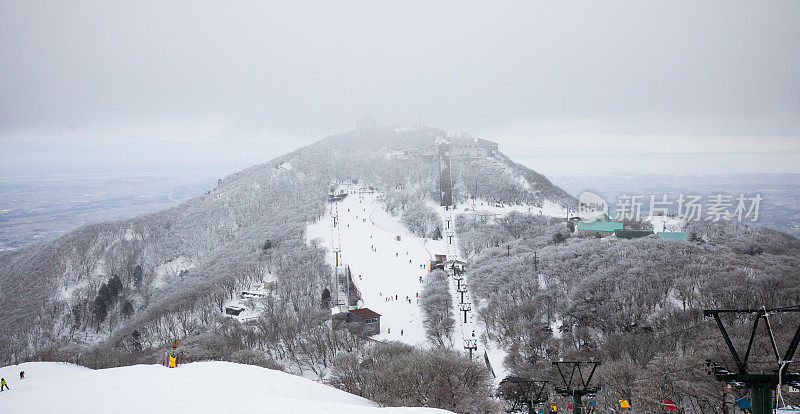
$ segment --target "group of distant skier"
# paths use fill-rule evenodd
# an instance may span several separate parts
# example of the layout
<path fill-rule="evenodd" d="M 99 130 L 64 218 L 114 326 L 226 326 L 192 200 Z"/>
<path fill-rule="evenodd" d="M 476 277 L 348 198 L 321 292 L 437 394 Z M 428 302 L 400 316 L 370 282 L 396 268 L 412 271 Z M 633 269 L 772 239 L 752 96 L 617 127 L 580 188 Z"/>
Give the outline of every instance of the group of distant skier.
<path fill-rule="evenodd" d="M 383 296 L 385 301 L 388 302 L 395 301 L 399 300 L 399 295 L 395 295 L 385 296 L 380 291 L 378 296 Z M 404 300 L 411 305 L 413 303 L 413 299 L 407 295 Z M 377 253 L 377 248 L 373 243 L 370 247 L 370 251 Z M 416 303 L 419 304 L 419 293 L 416 293 Z M 358 280 L 363 280 L 362 274 L 358 274 Z M 403 336 L 404 334 L 404 329 L 400 329 L 400 335 Z M 421 275 L 418 282 L 423 283 L 423 277 Z M 426 265 L 420 264 L 420 269 L 424 269 Z M 391 329 L 387 327 L 387 333 L 391 334 Z M 374 239 L 374 235 L 371 234 L 369 237 L 371 240 Z M 395 252 L 395 257 L 399 257 L 399 252 Z M 362 217 L 362 221 L 366 223 L 366 218 Z M 409 257 L 409 264 L 414 263 Z M 407 250 L 405 255 L 410 256 Z M 349 213 L 352 211 L 348 208 L 347 211 Z M 362 209 L 362 212 L 366 212 L 366 209 Z M 359 218 L 356 214 L 355 218 L 358 220 Z M 362 202 L 361 198 L 359 201 Z"/>
<path fill-rule="evenodd" d="M 10 390 L 10 389 L 5 378 L 0 378 L 0 392 L 1 392 L 5 390 Z M 25 378 L 25 373 L 24 371 L 20 371 L 19 376 L 21 380 Z"/>
<path fill-rule="evenodd" d="M 385 296 L 384 298 L 386 303 L 387 302 L 395 301 L 399 300 L 399 295 L 396 295 L 392 296 Z M 414 303 L 413 302 L 412 298 L 406 295 L 405 300 L 405 301 L 410 304 Z M 417 291 L 416 296 L 416 303 L 419 304 L 419 294 Z M 382 292 L 378 292 L 380 293 L 378 294 L 382 296 Z"/>

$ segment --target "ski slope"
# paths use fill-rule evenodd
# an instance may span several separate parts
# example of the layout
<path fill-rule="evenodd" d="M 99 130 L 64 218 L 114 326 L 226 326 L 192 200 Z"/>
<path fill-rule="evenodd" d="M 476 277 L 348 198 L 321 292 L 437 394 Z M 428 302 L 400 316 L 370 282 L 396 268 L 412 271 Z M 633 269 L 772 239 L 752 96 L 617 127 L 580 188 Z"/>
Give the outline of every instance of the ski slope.
<path fill-rule="evenodd" d="M 341 248 L 340 261 L 350 266 L 354 281 L 362 296 L 363 301 L 360 305 L 381 314 L 381 334 L 373 337 L 378 340 L 396 340 L 415 345 L 424 345 L 426 341 L 421 312 L 416 295 L 421 292 L 420 277 L 424 278 L 428 274 L 427 267 L 434 254 L 445 254 L 447 249 L 443 241 L 416 237 L 395 217 L 386 212 L 378 201 L 378 193 L 368 193 L 356 185 L 347 189 L 349 195 L 342 201 L 330 204 L 324 217 L 307 228 L 306 235 L 308 240 L 321 239 L 322 245 L 328 249 L 328 262 L 333 265 L 335 261 L 334 248 Z M 333 227 L 333 216 L 338 213 L 338 229 Z"/>
<path fill-rule="evenodd" d="M 452 236 L 452 245 L 448 243 L 448 238 L 433 240 L 418 237 L 410 233 L 401 222 L 383 209 L 378 199 L 379 195 L 354 185 L 339 189 L 350 194 L 343 200 L 329 205 L 324 217 L 307 228 L 306 235 L 308 240 L 319 239 L 328 250 L 328 261 L 332 266 L 335 262 L 334 250 L 340 250 L 340 262 L 350 266 L 354 281 L 364 300 L 359 304 L 381 314 L 381 334 L 372 337 L 378 340 L 396 340 L 415 345 L 427 345 L 421 311 L 417 303 L 417 293 L 421 291 L 420 277 L 425 278 L 428 273 L 426 266 L 435 254 L 446 254 L 449 259 L 460 256 L 457 246 L 459 236 L 452 230 L 455 226 L 455 218 L 458 214 L 471 211 L 465 208 L 449 210 L 437 205 L 431 205 L 440 214 L 445 225 L 444 234 Z M 474 309 L 467 314 L 467 322 L 464 322 L 464 313 L 458 310 L 462 295 L 456 291 L 457 282 L 450 276 L 450 290 L 453 297 L 453 316 L 456 322 L 452 345 L 454 349 L 464 352 L 465 338 L 478 340 L 478 348 L 473 357 L 478 361 L 482 361 L 485 350 L 497 377 L 498 382 L 506 372 L 502 363 L 505 353 L 497 346 L 484 340 L 484 328 L 477 319 Z M 465 302 L 472 302 L 469 292 L 465 292 Z M 337 227 L 333 227 L 334 215 L 337 219 Z M 407 296 L 412 299 L 410 304 L 404 300 Z M 450 229 L 447 229 L 446 221 L 450 219 Z"/>
<path fill-rule="evenodd" d="M 313 381 L 282 372 L 254 366 L 215 361 L 188 364 L 172 369 L 157 365 L 140 365 L 108 369 L 94 370 L 70 364 L 50 362 L 34 362 L 0 368 L 0 375 L 8 381 L 10 390 L 0 392 L 0 413 L 21 413 L 102 414 L 112 412 L 117 414 L 168 413 L 281 413 L 447 413 L 448 411 L 426 408 L 381 408 L 371 401 Z M 19 371 L 26 371 L 26 379 L 19 380 Z"/>

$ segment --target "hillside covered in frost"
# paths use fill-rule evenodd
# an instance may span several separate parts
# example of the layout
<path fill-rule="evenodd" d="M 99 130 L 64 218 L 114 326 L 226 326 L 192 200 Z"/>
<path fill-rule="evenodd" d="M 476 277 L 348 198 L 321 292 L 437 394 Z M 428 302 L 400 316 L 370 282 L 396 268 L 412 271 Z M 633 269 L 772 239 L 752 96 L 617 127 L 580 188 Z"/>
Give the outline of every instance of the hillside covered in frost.
<path fill-rule="evenodd" d="M 176 338 L 213 350 L 220 332 L 242 329 L 221 316 L 224 303 L 246 284 L 270 279 L 275 281 L 274 305 L 297 330 L 297 335 L 271 331 L 238 346 L 243 349 L 263 346 L 262 342 L 304 341 L 319 324 L 319 296 L 329 283 L 331 270 L 323 260 L 323 250 L 309 245 L 303 240 L 305 227 L 323 215 L 331 182 L 357 181 L 380 190 L 402 188 L 384 199 L 386 209 L 400 217 L 415 233 L 434 238 L 442 225 L 429 206 L 438 202 L 438 162 L 407 155 L 408 150 L 434 146 L 445 133 L 436 129 L 380 127 L 336 135 L 222 179 L 216 189 L 173 208 L 124 221 L 90 224 L 51 242 L 35 245 L 0 256 L 0 356 L 6 363 L 42 355 L 71 355 L 104 345 L 123 352 L 145 352 Z M 575 203 L 573 198 L 538 174 L 499 155 L 491 166 L 482 165 L 481 179 L 487 184 L 474 187 L 470 161 L 453 162 L 454 197 L 458 203 L 471 198 L 513 203 Z M 280 360 L 290 354 L 281 347 Z"/>
<path fill-rule="evenodd" d="M 123 221 L 91 224 L 57 239 L 0 256 L 0 366 L 27 361 L 66 361 L 94 368 L 158 363 L 169 343 L 177 338 L 186 361 L 223 360 L 277 369 L 319 380 L 384 406 L 428 406 L 459 412 L 496 412 L 506 409 L 496 397 L 498 383 L 507 375 L 554 380 L 552 361 L 583 359 L 604 361 L 595 378 L 603 385 L 603 401 L 632 400 L 643 413 L 663 412 L 661 378 L 667 378 L 683 399 L 684 412 L 715 413 L 737 396 L 736 390 L 719 393 L 719 383 L 704 373 L 705 359 L 727 362 L 713 320 L 703 317 L 703 308 L 793 307 L 800 303 L 800 241 L 779 231 L 729 223 L 693 222 L 670 218 L 689 238 L 671 241 L 654 235 L 631 239 L 580 233 L 566 213 L 577 201 L 541 175 L 497 152 L 484 156 L 452 158 L 450 168 L 454 208 L 441 207 L 440 165 L 431 149 L 447 138 L 446 132 L 427 128 L 379 127 L 339 134 L 222 179 L 214 190 L 168 210 Z M 369 335 L 351 323 L 337 324 L 332 314 L 337 294 L 347 298 L 341 306 L 369 304 L 385 314 L 380 333 Z M 466 266 L 461 281 L 440 271 L 428 272 L 427 261 L 444 252 Z M 796 316 L 772 320 L 778 345 L 785 346 L 798 322 Z M 341 289 L 332 266 L 340 253 L 352 259 L 353 277 Z M 739 345 L 749 330 L 746 318 L 731 319 L 729 330 Z M 756 340 L 752 354 L 761 361 L 768 360 L 772 348 Z M 461 341 L 480 344 L 476 358 L 468 358 Z M 631 229 L 653 229 L 652 222 L 635 220 L 623 224 Z M 331 196 L 340 188 L 351 188 L 346 203 Z M 242 315 L 226 315 L 232 303 L 247 309 Z"/>

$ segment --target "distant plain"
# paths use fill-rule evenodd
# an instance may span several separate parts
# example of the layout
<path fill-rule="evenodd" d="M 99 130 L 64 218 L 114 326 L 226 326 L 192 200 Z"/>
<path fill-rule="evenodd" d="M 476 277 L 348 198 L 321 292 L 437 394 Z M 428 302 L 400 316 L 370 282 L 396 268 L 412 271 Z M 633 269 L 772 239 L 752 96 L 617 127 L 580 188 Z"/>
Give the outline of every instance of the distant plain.
<path fill-rule="evenodd" d="M 109 172 L 54 174 L 35 176 L 0 177 L 0 253 L 57 237 L 84 224 L 113 220 L 120 220 L 165 209 L 213 189 L 220 178 L 239 170 L 242 166 L 220 165 L 206 165 L 147 171 Z M 584 191 L 592 191 L 601 195 L 613 206 L 618 196 L 622 194 L 646 196 L 668 194 L 670 200 L 676 200 L 679 193 L 705 195 L 721 193 L 737 196 L 761 194 L 764 199 L 761 203 L 757 225 L 765 225 L 800 237 L 800 174 L 673 175 L 611 174 L 592 176 L 550 176 L 553 182 L 575 196 Z M 650 207 L 646 204 L 642 210 L 645 214 Z"/>

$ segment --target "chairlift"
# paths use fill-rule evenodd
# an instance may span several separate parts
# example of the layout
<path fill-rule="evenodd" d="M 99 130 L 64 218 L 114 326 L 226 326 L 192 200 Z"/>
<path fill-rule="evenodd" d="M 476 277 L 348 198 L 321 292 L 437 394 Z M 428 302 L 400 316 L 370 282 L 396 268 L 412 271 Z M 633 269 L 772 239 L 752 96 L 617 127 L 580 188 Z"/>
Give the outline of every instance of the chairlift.
<path fill-rule="evenodd" d="M 745 397 L 742 397 L 735 399 L 735 402 L 740 409 L 745 410 L 750 410 L 752 409 L 752 405 L 750 401 Z"/>
<path fill-rule="evenodd" d="M 661 404 L 665 410 L 677 410 L 680 404 L 680 396 L 676 393 L 675 388 L 675 381 L 667 377 L 667 373 L 663 372 L 661 377 L 660 386 L 659 384 L 661 399 Z M 669 382 L 670 389 L 671 391 L 668 397 L 667 394 L 665 384 L 667 382 Z"/>

